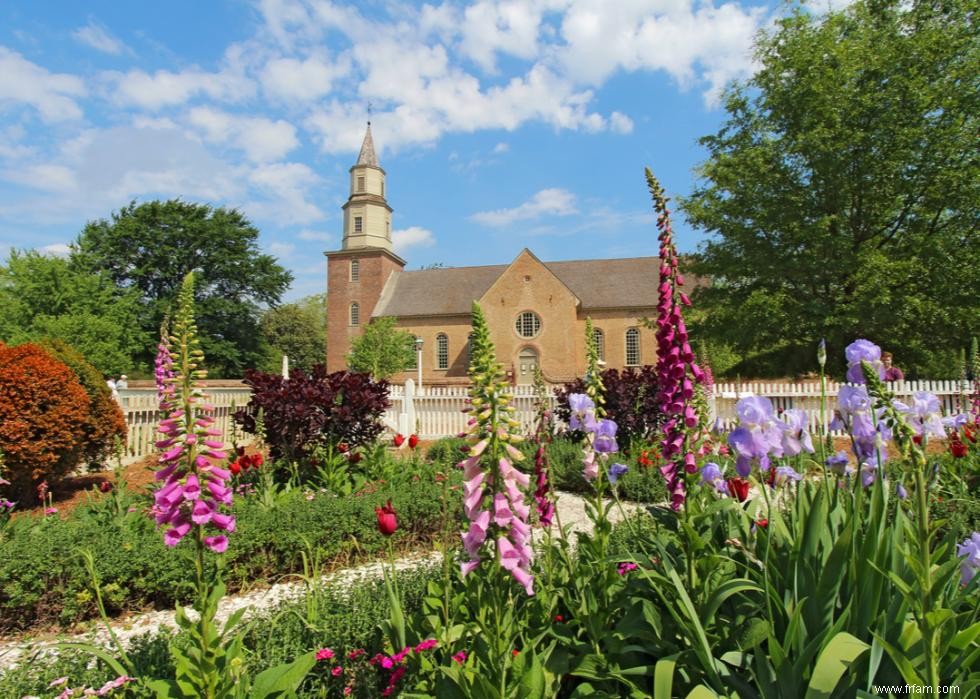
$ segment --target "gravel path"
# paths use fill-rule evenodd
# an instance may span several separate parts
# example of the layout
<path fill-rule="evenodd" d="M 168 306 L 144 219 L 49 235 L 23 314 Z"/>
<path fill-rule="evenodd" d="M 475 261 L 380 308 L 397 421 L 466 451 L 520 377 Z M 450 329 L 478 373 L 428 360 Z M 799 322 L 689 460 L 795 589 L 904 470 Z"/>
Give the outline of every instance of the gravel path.
<path fill-rule="evenodd" d="M 67 641 L 93 643 L 107 647 L 111 645 L 109 635 L 100 623 L 97 629 L 83 634 L 39 637 L 31 634 L 0 641 L 0 670 L 9 669 L 28 657 L 36 657 L 55 653 L 55 644 Z M 245 618 L 275 608 L 286 601 L 300 599 L 306 587 L 302 581 L 280 583 L 255 591 L 226 597 L 221 600 L 217 614 L 218 623 L 222 623 L 232 614 L 240 609 L 246 609 Z M 164 630 L 176 630 L 173 609 L 136 614 L 112 622 L 112 628 L 123 644 L 127 645 L 136 637 Z M 586 514 L 585 501 L 581 496 L 561 492 L 557 499 L 558 519 L 571 534 L 591 531 L 592 523 Z M 382 578 L 381 561 L 337 571 L 323 577 L 322 584 L 342 591 L 361 581 Z M 439 552 L 411 554 L 397 561 L 396 568 L 402 570 L 439 563 Z M 609 517 L 615 522 L 621 519 L 620 508 L 613 507 Z M 628 513 L 637 511 L 641 506 L 625 502 L 623 508 Z M 188 610 L 190 616 L 196 613 L 192 610 Z"/>

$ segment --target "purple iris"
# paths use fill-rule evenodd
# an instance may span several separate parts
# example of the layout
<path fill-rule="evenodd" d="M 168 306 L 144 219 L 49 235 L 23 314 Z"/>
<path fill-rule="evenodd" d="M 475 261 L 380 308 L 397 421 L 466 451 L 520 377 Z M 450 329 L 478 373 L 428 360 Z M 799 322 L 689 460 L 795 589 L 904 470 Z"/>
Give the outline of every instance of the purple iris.
<path fill-rule="evenodd" d="M 620 463 L 615 463 L 610 466 L 607 474 L 608 480 L 613 484 L 617 483 L 619 478 L 626 474 L 630 467 Z"/>
<path fill-rule="evenodd" d="M 793 481 L 797 482 L 803 479 L 802 475 L 797 472 L 790 466 L 780 466 L 775 469 L 774 480 L 774 484 L 777 486 L 781 485 L 789 481 Z"/>
<path fill-rule="evenodd" d="M 961 564 L 961 582 L 965 585 L 969 583 L 980 568 L 980 532 L 973 532 L 970 537 L 957 546 L 957 556 L 964 558 Z"/>
<path fill-rule="evenodd" d="M 722 474 L 721 468 L 718 464 L 711 462 L 706 462 L 701 470 L 701 479 L 703 483 L 711 484 L 717 491 L 726 495 L 729 495 L 728 485 Z"/>
<path fill-rule="evenodd" d="M 879 378 L 884 379 L 885 370 L 881 358 L 881 351 L 880 347 L 865 339 L 857 339 L 845 349 L 845 356 L 849 367 L 846 376 L 848 382 L 859 384 L 866 383 L 862 370 L 861 362 L 869 362 L 878 374 Z"/>
<path fill-rule="evenodd" d="M 941 406 L 938 397 L 934 394 L 924 391 L 913 392 L 911 407 L 895 400 L 895 407 L 901 412 L 905 414 L 908 422 L 919 436 L 927 435 L 943 439 L 946 436 L 941 415 Z"/>
<path fill-rule="evenodd" d="M 908 493 L 906 489 L 900 481 L 896 486 L 896 494 L 899 499 L 904 500 L 908 498 Z"/>
<path fill-rule="evenodd" d="M 773 420 L 774 413 L 772 403 L 768 398 L 760 396 L 747 396 L 740 399 L 736 406 L 736 411 L 741 423 L 745 424 L 762 426 Z"/>
<path fill-rule="evenodd" d="M 867 461 L 861 464 L 860 472 L 861 482 L 864 487 L 868 487 L 872 485 L 876 479 L 878 472 L 877 464 Z"/>
<path fill-rule="evenodd" d="M 842 475 L 849 475 L 854 471 L 849 465 L 849 458 L 847 454 L 844 450 L 841 450 L 826 459 L 825 464 L 833 471 Z"/>
<path fill-rule="evenodd" d="M 796 456 L 803 451 L 814 453 L 814 449 L 811 437 L 808 431 L 808 419 L 805 411 L 798 409 L 789 409 L 784 411 L 782 416 L 784 424 L 782 438 L 782 448 L 785 456 Z"/>
<path fill-rule="evenodd" d="M 617 425 L 614 421 L 607 419 L 599 419 L 595 425 L 594 433 L 595 437 L 593 446 L 596 452 L 601 453 L 609 453 L 618 451 L 618 446 L 615 437 L 617 430 Z"/>
<path fill-rule="evenodd" d="M 569 426 L 571 430 L 591 431 L 594 429 L 595 421 L 594 411 L 595 405 L 591 398 L 586 394 L 581 394 L 575 393 L 568 396 L 570 412 Z"/>

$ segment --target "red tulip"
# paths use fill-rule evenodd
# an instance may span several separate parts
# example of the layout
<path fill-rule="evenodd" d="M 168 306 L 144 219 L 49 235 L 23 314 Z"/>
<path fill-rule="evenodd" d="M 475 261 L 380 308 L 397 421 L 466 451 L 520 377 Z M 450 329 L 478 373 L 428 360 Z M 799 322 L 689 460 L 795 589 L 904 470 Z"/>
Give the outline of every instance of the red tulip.
<path fill-rule="evenodd" d="M 392 505 L 390 499 L 385 506 L 375 508 L 378 528 L 380 532 L 385 536 L 391 536 L 397 529 L 397 522 L 396 513 Z"/>
<path fill-rule="evenodd" d="M 737 478 L 729 478 L 727 482 L 730 494 L 740 502 L 745 502 L 748 498 L 750 484 L 748 480 Z"/>
<path fill-rule="evenodd" d="M 346 454 L 349 450 L 349 446 L 347 442 L 342 442 L 337 445 L 337 450 L 342 454 Z"/>
<path fill-rule="evenodd" d="M 110 492 L 113 488 L 113 484 L 108 481 L 102 481 L 99 485 L 99 489 L 102 493 L 106 493 Z"/>
<path fill-rule="evenodd" d="M 964 458 L 967 454 L 967 446 L 962 442 L 958 440 L 950 442 L 950 450 L 952 454 L 955 458 Z"/>
<path fill-rule="evenodd" d="M 408 440 L 408 444 L 411 449 L 415 449 L 419 442 L 419 438 L 413 433 Z"/>
<path fill-rule="evenodd" d="M 393 443 L 395 447 L 401 447 L 405 440 L 405 438 L 402 434 L 398 433 L 393 437 Z"/>
<path fill-rule="evenodd" d="M 768 519 L 759 519 L 761 520 L 757 520 L 756 525 L 761 528 L 766 528 L 768 525 Z"/>
<path fill-rule="evenodd" d="M 353 453 L 349 453 L 348 460 L 350 464 L 357 464 L 362 458 L 362 454 L 358 452 Z"/>
<path fill-rule="evenodd" d="M 252 468 L 257 468 L 261 467 L 264 463 L 264 456 L 260 453 L 254 453 L 251 458 L 251 464 Z"/>
<path fill-rule="evenodd" d="M 229 470 L 230 470 L 232 474 L 237 475 L 241 472 L 241 465 L 238 459 L 234 460 L 229 466 Z"/>

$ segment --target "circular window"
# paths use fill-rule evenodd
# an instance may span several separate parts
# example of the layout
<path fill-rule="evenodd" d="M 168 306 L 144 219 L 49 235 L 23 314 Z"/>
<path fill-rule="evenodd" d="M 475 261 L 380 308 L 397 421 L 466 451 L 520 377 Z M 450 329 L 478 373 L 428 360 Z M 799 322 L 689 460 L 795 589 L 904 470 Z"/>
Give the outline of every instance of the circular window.
<path fill-rule="evenodd" d="M 535 337 L 540 330 L 541 322 L 540 318 L 534 312 L 527 311 L 520 314 L 517 318 L 515 324 L 515 328 L 518 335 L 523 338 L 527 339 Z"/>

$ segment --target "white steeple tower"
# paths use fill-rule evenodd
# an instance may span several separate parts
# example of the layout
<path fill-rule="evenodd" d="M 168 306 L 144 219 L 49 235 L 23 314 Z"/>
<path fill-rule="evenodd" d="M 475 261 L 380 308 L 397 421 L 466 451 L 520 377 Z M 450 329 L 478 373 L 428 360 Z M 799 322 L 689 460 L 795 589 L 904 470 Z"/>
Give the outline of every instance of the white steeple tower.
<path fill-rule="evenodd" d="M 391 236 L 391 217 L 392 209 L 388 204 L 385 197 L 385 172 L 380 166 L 375 152 L 369 120 L 357 162 L 350 169 L 350 197 L 343 207 L 344 213 L 344 232 L 342 244 L 342 250 L 362 248 L 377 248 L 393 251 Z"/>

